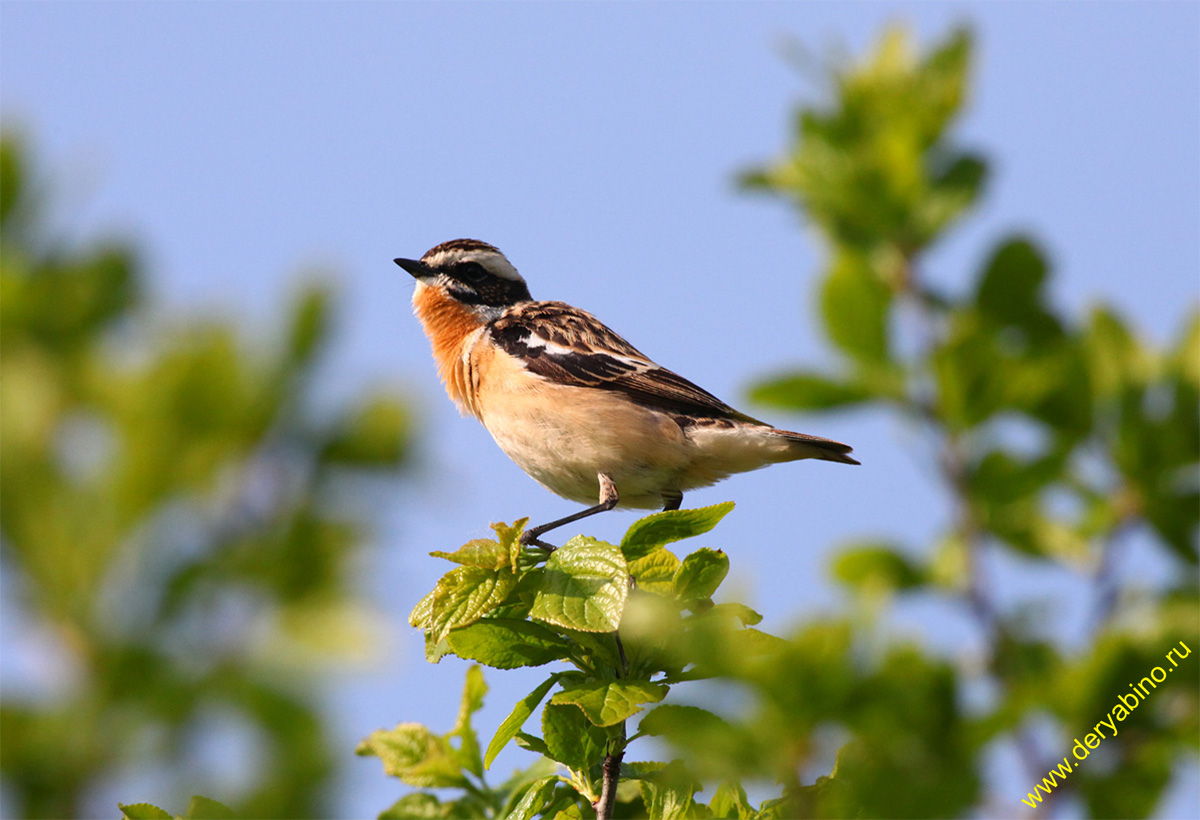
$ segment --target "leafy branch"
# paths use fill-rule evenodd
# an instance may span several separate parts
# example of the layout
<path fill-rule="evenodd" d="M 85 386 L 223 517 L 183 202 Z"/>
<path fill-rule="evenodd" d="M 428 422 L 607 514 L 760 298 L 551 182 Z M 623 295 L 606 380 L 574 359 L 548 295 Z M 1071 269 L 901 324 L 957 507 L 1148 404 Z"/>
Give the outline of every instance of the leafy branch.
<path fill-rule="evenodd" d="M 448 654 L 499 669 L 564 663 L 515 706 L 484 750 L 469 722 L 487 691 L 478 665 L 470 667 L 458 722 L 449 734 L 438 736 L 416 723 L 375 732 L 359 746 L 358 753 L 380 757 L 388 774 L 419 788 L 459 788 L 464 796 L 445 805 L 430 793 L 409 794 L 385 813 L 384 817 L 418 816 L 577 816 L 581 806 L 589 806 L 600 819 L 612 817 L 618 802 L 655 806 L 689 806 L 700 785 L 667 764 L 623 761 L 627 748 L 637 737 L 655 733 L 655 711 L 649 712 L 636 735 L 627 732 L 627 721 L 665 698 L 673 686 L 709 675 L 679 651 L 699 634 L 710 640 L 716 631 L 739 633 L 761 647 L 771 639 L 753 628 L 762 618 L 745 605 L 713 603 L 712 597 L 728 572 L 728 560 L 722 551 L 701 548 L 680 559 L 666 545 L 708 532 L 734 507 L 731 502 L 705 508 L 660 512 L 634 522 L 618 545 L 579 535 L 551 553 L 519 544 L 525 521 L 494 525 L 496 539 L 474 539 L 453 552 L 432 553 L 456 564 L 414 608 L 409 623 L 425 631 L 426 657 L 435 663 Z M 483 774 L 506 744 L 512 741 L 565 768 L 565 773 L 549 772 L 540 763 L 497 788 L 489 788 Z M 541 705 L 541 734 L 526 733 L 523 727 Z M 623 781 L 637 781 L 641 786 L 636 796 L 623 789 Z"/>

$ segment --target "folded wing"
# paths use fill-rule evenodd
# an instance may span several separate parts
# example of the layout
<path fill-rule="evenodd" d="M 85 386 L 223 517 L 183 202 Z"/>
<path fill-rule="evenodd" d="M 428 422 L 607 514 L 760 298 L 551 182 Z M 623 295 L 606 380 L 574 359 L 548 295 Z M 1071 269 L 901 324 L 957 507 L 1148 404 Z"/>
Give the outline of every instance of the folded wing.
<path fill-rule="evenodd" d="M 707 391 L 675 373 L 656 364 L 589 313 L 560 302 L 529 302 L 511 309 L 491 324 L 490 331 L 493 339 L 501 349 L 522 361 L 529 371 L 555 383 L 621 392 L 638 404 L 689 418 L 724 419 L 760 423 L 737 411 Z"/>

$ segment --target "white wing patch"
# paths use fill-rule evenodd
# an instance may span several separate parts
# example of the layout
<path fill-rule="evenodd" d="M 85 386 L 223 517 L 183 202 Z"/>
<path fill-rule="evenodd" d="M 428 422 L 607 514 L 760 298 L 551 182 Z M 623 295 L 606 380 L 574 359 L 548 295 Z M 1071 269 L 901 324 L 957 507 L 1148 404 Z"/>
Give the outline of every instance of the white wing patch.
<path fill-rule="evenodd" d="M 577 347 L 566 346 L 547 339 L 538 333 L 536 329 L 531 329 L 529 334 L 524 340 L 525 347 L 531 351 L 540 351 L 540 355 L 551 357 L 569 367 L 566 363 L 577 359 L 582 356 L 607 360 L 613 369 L 625 372 L 644 372 L 660 368 L 657 364 L 643 357 L 636 357 L 601 348 L 592 348 L 588 350 L 581 350 Z"/>

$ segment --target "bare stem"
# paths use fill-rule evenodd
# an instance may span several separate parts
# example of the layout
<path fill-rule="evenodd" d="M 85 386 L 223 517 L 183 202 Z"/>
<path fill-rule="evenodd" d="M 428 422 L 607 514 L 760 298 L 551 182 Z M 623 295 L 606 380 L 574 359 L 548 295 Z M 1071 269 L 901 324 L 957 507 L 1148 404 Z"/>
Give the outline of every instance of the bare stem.
<path fill-rule="evenodd" d="M 601 795 L 596 805 L 596 812 L 597 820 L 611 820 L 614 810 L 622 760 L 624 753 L 626 734 L 625 724 L 623 721 L 620 725 L 620 738 L 610 744 L 610 753 L 605 756 L 603 767 L 603 779 Z"/>
<path fill-rule="evenodd" d="M 610 820 L 613 814 L 622 761 L 627 740 L 626 724 L 623 720 L 619 726 L 619 738 L 609 742 L 608 750 L 603 763 L 603 778 L 601 794 L 595 806 L 598 820 Z M 628 677 L 628 660 L 618 631 L 613 633 L 620 659 L 621 667 L 615 670 L 618 678 Z"/>

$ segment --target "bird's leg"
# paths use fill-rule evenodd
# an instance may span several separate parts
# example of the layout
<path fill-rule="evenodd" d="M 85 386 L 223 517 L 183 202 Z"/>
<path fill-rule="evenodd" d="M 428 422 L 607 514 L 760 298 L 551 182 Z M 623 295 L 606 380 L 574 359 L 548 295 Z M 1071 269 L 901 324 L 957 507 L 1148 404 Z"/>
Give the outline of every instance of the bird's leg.
<path fill-rule="evenodd" d="M 553 521 L 525 530 L 520 539 L 522 544 L 535 546 L 551 551 L 555 549 L 553 545 L 540 541 L 539 536 L 544 533 L 559 527 L 601 512 L 609 511 L 617 505 L 619 497 L 616 487 L 612 480 L 607 474 L 599 473 L 598 477 L 600 485 L 600 503 L 586 509 Z"/>
<path fill-rule="evenodd" d="M 664 504 L 663 511 L 667 511 L 678 510 L 681 505 L 683 497 L 683 493 L 677 490 L 672 491 L 665 491 L 662 496 Z"/>

